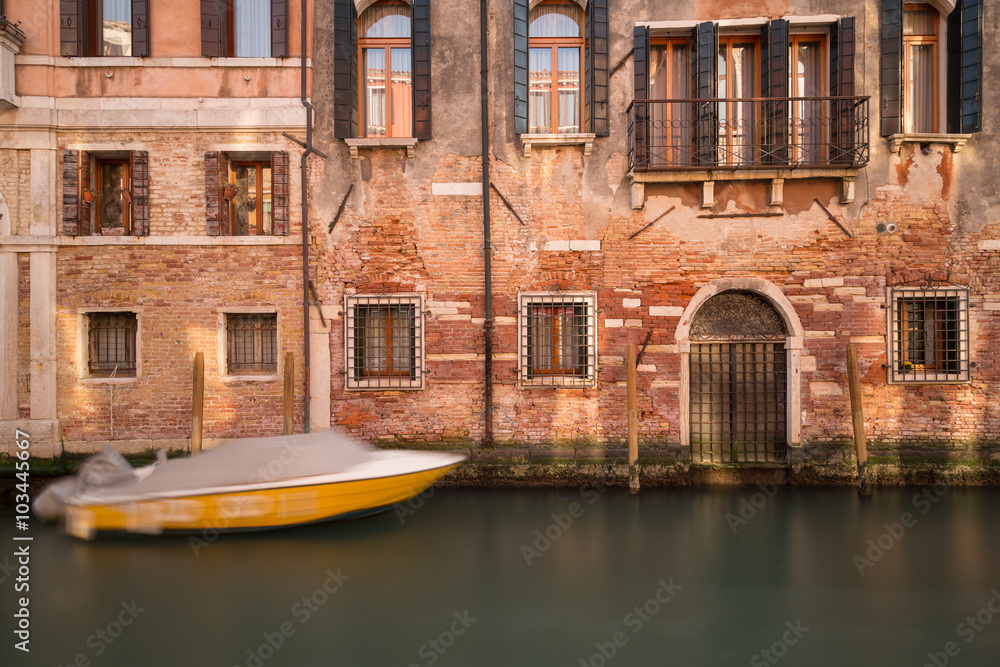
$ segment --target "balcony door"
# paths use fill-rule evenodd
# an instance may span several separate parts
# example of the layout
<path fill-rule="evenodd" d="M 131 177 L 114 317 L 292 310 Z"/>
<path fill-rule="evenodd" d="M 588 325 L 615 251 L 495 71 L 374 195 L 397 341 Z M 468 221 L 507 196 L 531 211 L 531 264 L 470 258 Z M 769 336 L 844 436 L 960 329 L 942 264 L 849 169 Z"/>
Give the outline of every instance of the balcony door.
<path fill-rule="evenodd" d="M 826 102 L 816 99 L 793 99 L 792 104 L 792 113 L 790 133 L 791 159 L 795 164 L 820 164 L 828 162 L 828 132 L 824 123 Z M 816 98 L 826 95 L 825 40 L 822 35 L 792 35 L 790 39 L 789 95 L 794 98 Z"/>
<path fill-rule="evenodd" d="M 736 37 L 720 37 L 718 59 L 718 98 L 731 100 L 719 104 L 719 165 L 736 166 L 754 163 L 754 147 L 757 137 L 755 101 L 750 100 L 756 95 L 758 76 L 758 45 L 756 39 L 740 36 Z"/>
<path fill-rule="evenodd" d="M 691 100 L 691 45 L 688 39 L 673 39 L 652 43 L 650 48 L 649 97 L 654 101 L 649 104 L 648 113 L 650 127 L 649 136 L 649 159 L 652 166 L 689 166 L 692 162 L 693 141 L 692 128 L 693 104 Z"/>

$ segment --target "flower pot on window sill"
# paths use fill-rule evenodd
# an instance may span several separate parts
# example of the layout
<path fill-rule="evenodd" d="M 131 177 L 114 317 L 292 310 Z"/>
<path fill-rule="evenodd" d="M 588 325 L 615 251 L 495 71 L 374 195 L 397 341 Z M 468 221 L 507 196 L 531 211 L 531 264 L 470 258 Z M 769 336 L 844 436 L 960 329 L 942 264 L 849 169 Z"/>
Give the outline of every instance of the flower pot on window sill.
<path fill-rule="evenodd" d="M 84 201 L 88 203 L 92 203 L 94 199 L 94 193 L 89 191 L 84 190 L 82 194 Z"/>
<path fill-rule="evenodd" d="M 236 190 L 235 186 L 230 185 L 226 185 L 223 189 L 223 197 L 228 201 L 233 200 L 236 195 Z"/>
<path fill-rule="evenodd" d="M 122 236 L 126 235 L 126 230 L 122 227 L 117 227 L 113 228 L 102 228 L 101 235 L 106 236 Z"/>

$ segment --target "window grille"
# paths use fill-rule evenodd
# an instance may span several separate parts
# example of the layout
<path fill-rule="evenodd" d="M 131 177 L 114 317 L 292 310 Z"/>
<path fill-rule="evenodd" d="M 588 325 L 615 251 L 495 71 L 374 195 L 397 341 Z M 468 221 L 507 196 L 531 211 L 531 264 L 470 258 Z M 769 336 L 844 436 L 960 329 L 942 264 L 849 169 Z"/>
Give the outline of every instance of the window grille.
<path fill-rule="evenodd" d="M 967 382 L 969 378 L 969 350 L 968 291 L 960 288 L 926 289 L 892 289 L 891 306 L 889 371 L 891 382 Z"/>
<path fill-rule="evenodd" d="M 420 296 L 349 296 L 345 310 L 347 320 L 346 335 L 347 382 L 349 389 L 419 388 L 423 386 L 422 344 L 423 340 L 421 301 Z"/>
<path fill-rule="evenodd" d="M 520 362 L 522 384 L 533 386 L 588 386 L 594 384 L 596 377 L 596 301 L 594 295 L 568 294 L 550 294 L 546 295 L 526 295 L 521 297 L 520 318 Z"/>
<path fill-rule="evenodd" d="M 227 342 L 227 370 L 230 375 L 263 373 L 272 374 L 277 372 L 277 314 L 226 314 Z"/>
<path fill-rule="evenodd" d="M 136 346 L 137 318 L 135 313 L 127 312 L 89 313 L 89 330 L 88 334 L 89 344 L 88 369 L 92 377 L 136 377 Z"/>

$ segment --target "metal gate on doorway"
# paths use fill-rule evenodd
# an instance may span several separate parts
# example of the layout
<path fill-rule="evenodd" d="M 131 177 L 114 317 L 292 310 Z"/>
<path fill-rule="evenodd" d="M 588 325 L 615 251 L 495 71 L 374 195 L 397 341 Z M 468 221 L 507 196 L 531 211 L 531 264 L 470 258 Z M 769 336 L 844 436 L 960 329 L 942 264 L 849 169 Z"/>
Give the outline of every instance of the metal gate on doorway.
<path fill-rule="evenodd" d="M 717 294 L 706 301 L 693 318 L 690 331 L 690 425 L 692 460 L 700 462 L 785 462 L 787 435 L 787 353 L 785 346 L 787 332 L 783 318 L 766 299 L 752 292 L 732 291 Z"/>

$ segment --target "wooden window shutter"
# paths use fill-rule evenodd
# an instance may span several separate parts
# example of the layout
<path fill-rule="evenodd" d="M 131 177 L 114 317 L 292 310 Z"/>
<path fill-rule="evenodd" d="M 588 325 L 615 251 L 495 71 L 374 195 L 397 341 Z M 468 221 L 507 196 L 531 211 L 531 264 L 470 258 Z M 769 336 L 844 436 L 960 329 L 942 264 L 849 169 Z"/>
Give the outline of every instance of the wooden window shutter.
<path fill-rule="evenodd" d="M 643 167 L 647 166 L 648 157 L 647 126 L 649 115 L 645 100 L 649 99 L 649 77 L 648 73 L 650 44 L 648 26 L 635 26 L 633 32 L 633 105 L 635 144 L 635 154 L 633 160 L 634 165 Z"/>
<path fill-rule="evenodd" d="M 90 55 L 90 0 L 60 0 L 60 55 L 70 57 L 84 57 Z"/>
<path fill-rule="evenodd" d="M 206 227 L 206 234 L 210 236 L 228 235 L 231 228 L 229 202 L 224 196 L 224 187 L 229 181 L 229 162 L 228 157 L 224 152 L 213 151 L 205 154 Z"/>
<path fill-rule="evenodd" d="M 64 150 L 62 154 L 63 160 L 62 185 L 62 234 L 76 236 L 80 234 L 79 225 L 80 205 L 82 200 L 80 188 L 79 150 Z"/>
<path fill-rule="evenodd" d="M 334 0 L 334 64 L 333 68 L 334 88 L 334 138 L 344 139 L 358 136 L 359 119 L 358 96 L 357 11 L 353 0 Z"/>
<path fill-rule="evenodd" d="M 831 27 L 830 40 L 831 71 L 830 78 L 830 94 L 834 96 L 853 97 L 855 93 L 854 65 L 855 53 L 855 17 L 846 17 L 837 20 Z M 831 102 L 831 139 L 835 151 L 830 155 L 832 163 L 853 163 L 854 146 L 854 100 L 836 100 Z"/>
<path fill-rule="evenodd" d="M 274 151 L 271 156 L 272 176 L 272 234 L 278 236 L 288 235 L 289 231 L 289 154 L 285 151 Z"/>
<path fill-rule="evenodd" d="M 982 0 L 958 0 L 955 8 L 948 17 L 948 78 L 947 93 L 948 133 L 970 133 L 982 131 L 982 70 L 983 66 L 982 51 Z"/>
<path fill-rule="evenodd" d="M 202 55 L 208 57 L 227 57 L 228 31 L 228 14 L 225 0 L 201 0 L 201 29 Z"/>
<path fill-rule="evenodd" d="M 275 58 L 287 58 L 289 54 L 288 19 L 288 0 L 271 0 L 271 56 Z"/>
<path fill-rule="evenodd" d="M 526 134 L 528 130 L 528 81 L 529 75 L 528 64 L 528 29 L 529 5 L 528 0 L 514 0 L 513 17 L 514 62 L 514 88 L 513 92 L 514 112 L 514 130 L 516 134 Z"/>
<path fill-rule="evenodd" d="M 903 4 L 902 0 L 883 0 L 881 12 L 881 58 L 880 69 L 881 73 L 880 90 L 880 130 L 883 137 L 900 133 L 902 129 L 901 107 L 902 95 L 902 42 Z"/>
<path fill-rule="evenodd" d="M 585 57 L 585 109 L 584 118 L 586 130 L 599 136 L 608 136 L 610 131 L 608 108 L 609 97 L 608 86 L 609 75 L 608 70 L 608 0 L 590 0 L 585 13 L 585 34 L 586 38 Z"/>
<path fill-rule="evenodd" d="M 132 55 L 138 57 L 148 57 L 150 53 L 149 8 L 149 0 L 131 0 L 132 16 Z"/>
<path fill-rule="evenodd" d="M 789 96 L 789 59 L 790 47 L 788 21 L 781 19 L 769 21 L 762 26 L 761 39 L 761 96 L 767 98 L 781 98 Z M 761 148 L 763 154 L 762 161 L 766 164 L 783 164 L 788 162 L 787 138 L 789 113 L 789 102 L 782 100 L 771 100 L 763 103 L 764 136 Z"/>
<path fill-rule="evenodd" d="M 429 0 L 412 0 L 411 11 L 412 31 L 413 93 L 413 129 L 414 137 L 421 140 L 431 140 L 431 17 Z"/>
<path fill-rule="evenodd" d="M 705 101 L 696 103 L 695 142 L 695 164 L 714 165 L 717 160 L 718 132 L 718 102 L 713 100 L 717 95 L 719 41 L 717 24 L 712 22 L 704 22 L 695 26 L 692 37 L 694 48 L 692 60 L 692 93 L 696 99 Z"/>
<path fill-rule="evenodd" d="M 144 236 L 149 235 L 149 190 L 148 167 L 148 152 L 144 151 L 130 151 L 131 189 L 132 235 L 137 236 Z"/>

